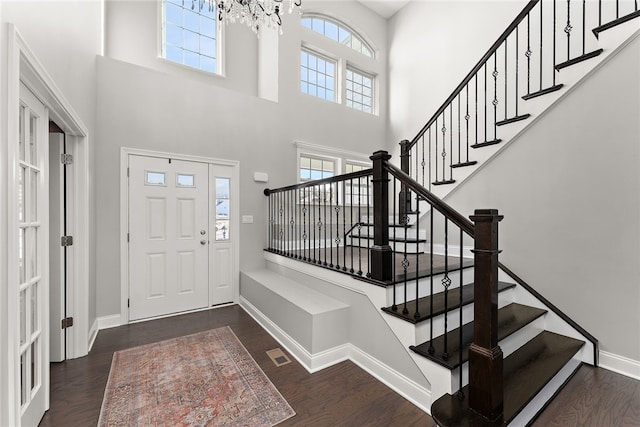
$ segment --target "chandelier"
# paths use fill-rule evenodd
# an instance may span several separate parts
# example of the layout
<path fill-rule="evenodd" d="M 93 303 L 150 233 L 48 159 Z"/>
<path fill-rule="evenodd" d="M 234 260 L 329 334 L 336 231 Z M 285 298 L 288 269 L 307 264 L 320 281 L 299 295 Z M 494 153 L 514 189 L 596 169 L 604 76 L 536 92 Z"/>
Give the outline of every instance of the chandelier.
<path fill-rule="evenodd" d="M 209 10 L 212 12 L 217 7 L 219 20 L 233 23 L 237 22 L 244 23 L 252 29 L 257 35 L 260 28 L 265 25 L 268 28 L 279 28 L 282 35 L 282 16 L 284 4 L 286 0 L 218 0 L 217 5 L 215 0 L 206 0 L 209 4 Z M 288 11 L 289 15 L 293 11 L 294 7 L 300 7 L 303 0 L 288 0 Z M 204 0 L 199 0 L 201 10 L 203 6 Z"/>

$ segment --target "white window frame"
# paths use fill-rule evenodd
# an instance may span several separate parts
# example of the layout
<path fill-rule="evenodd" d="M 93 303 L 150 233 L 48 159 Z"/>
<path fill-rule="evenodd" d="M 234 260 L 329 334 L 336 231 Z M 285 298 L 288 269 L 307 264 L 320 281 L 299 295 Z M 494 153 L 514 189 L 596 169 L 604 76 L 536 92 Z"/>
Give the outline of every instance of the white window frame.
<path fill-rule="evenodd" d="M 303 45 L 300 50 L 300 54 L 304 52 L 326 61 L 327 62 L 333 63 L 334 67 L 334 88 L 333 90 L 334 94 L 333 99 L 328 99 L 314 95 L 304 92 L 300 88 L 300 91 L 302 94 L 323 100 L 335 103 L 340 103 L 341 98 L 340 75 L 340 69 L 341 67 L 340 60 L 324 54 L 313 48 Z M 301 69 L 302 65 L 299 60 L 299 68 Z M 302 83 L 302 79 L 303 78 L 299 77 L 300 83 Z"/>
<path fill-rule="evenodd" d="M 345 86 L 344 91 L 344 102 L 346 106 L 355 110 L 365 112 L 363 113 L 373 114 L 375 110 L 376 83 L 376 79 L 374 75 L 365 71 L 363 71 L 347 62 L 345 69 L 345 73 L 344 82 Z M 348 72 L 356 73 L 371 80 L 371 100 L 370 111 L 364 111 L 364 109 L 360 109 L 347 105 L 349 100 L 347 96 L 347 76 Z M 364 103 L 359 103 L 364 106 Z"/>
<path fill-rule="evenodd" d="M 359 32 L 355 31 L 338 19 L 316 13 L 310 13 L 302 16 L 299 23 L 302 28 L 301 52 L 306 51 L 320 57 L 335 61 L 336 65 L 335 86 L 335 103 L 340 104 L 351 110 L 358 111 L 365 114 L 378 115 L 380 110 L 380 100 L 378 86 L 378 73 L 372 71 L 378 61 L 375 47 Z M 359 39 L 365 43 L 367 47 L 372 53 L 371 58 L 357 51 L 302 24 L 302 19 L 315 17 L 327 20 L 342 26 L 347 29 Z M 372 104 L 370 112 L 364 111 L 347 106 L 346 97 L 346 74 L 347 68 L 372 79 Z M 300 88 L 300 94 L 305 94 Z M 297 66 L 300 67 L 300 59 Z"/>
<path fill-rule="evenodd" d="M 296 182 L 299 184 L 303 182 L 300 179 L 300 157 L 309 157 L 318 159 L 334 161 L 334 176 L 338 176 L 346 173 L 346 165 L 349 164 L 361 166 L 368 168 L 372 168 L 372 163 L 367 155 L 363 154 L 331 147 L 308 143 L 304 142 L 296 141 L 297 155 Z M 339 198 L 342 200 L 341 205 L 351 205 L 343 197 L 342 191 L 340 190 Z M 370 196 L 371 200 L 373 196 L 372 190 Z"/>
<path fill-rule="evenodd" d="M 165 56 L 165 31 L 164 27 L 165 5 L 166 0 L 158 0 L 157 17 L 158 38 L 157 47 L 157 55 L 158 59 L 179 69 L 186 70 L 190 72 L 194 72 L 209 76 L 225 77 L 225 45 L 224 40 L 226 31 L 224 22 L 216 18 L 216 72 L 211 72 L 167 59 Z"/>

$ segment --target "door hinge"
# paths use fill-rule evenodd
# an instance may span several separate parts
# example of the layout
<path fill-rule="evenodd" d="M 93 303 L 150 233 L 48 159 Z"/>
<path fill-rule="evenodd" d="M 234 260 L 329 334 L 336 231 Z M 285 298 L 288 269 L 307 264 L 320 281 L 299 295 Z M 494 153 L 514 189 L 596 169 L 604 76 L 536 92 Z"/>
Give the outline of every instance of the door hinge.
<path fill-rule="evenodd" d="M 73 237 L 71 236 L 61 236 L 61 246 L 65 247 L 74 245 L 73 244 Z"/>
<path fill-rule="evenodd" d="M 130 299 L 128 299 L 127 302 L 127 306 L 129 309 L 130 305 Z"/>
<path fill-rule="evenodd" d="M 61 325 L 63 330 L 64 329 L 74 326 L 73 325 L 73 317 L 69 317 L 62 319 Z"/>
<path fill-rule="evenodd" d="M 64 165 L 69 165 L 73 164 L 73 155 L 71 154 L 62 153 L 61 156 L 61 163 Z"/>
<path fill-rule="evenodd" d="M 131 242 L 130 241 L 130 235 L 131 234 L 127 233 L 127 243 Z"/>
<path fill-rule="evenodd" d="M 127 175 L 128 179 L 130 175 L 130 169 L 131 168 L 127 167 Z"/>

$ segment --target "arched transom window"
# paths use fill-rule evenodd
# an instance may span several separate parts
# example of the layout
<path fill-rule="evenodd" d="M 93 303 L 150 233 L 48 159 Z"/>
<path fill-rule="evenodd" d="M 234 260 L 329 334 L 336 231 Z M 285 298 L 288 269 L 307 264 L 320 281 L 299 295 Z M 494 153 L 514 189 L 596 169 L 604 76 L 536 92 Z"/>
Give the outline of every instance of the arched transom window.
<path fill-rule="evenodd" d="M 323 16 L 304 16 L 302 19 L 302 25 L 308 28 L 342 44 L 350 47 L 356 51 L 368 57 L 373 57 L 373 49 L 356 33 L 342 24 L 338 22 Z"/>

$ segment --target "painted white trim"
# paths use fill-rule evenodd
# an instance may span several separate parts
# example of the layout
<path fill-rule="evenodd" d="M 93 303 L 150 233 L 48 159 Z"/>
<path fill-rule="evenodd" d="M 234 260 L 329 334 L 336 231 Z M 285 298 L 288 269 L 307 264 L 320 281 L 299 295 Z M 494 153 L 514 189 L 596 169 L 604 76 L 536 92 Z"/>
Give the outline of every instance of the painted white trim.
<path fill-rule="evenodd" d="M 293 141 L 298 151 L 298 158 L 300 153 L 316 154 L 325 155 L 333 157 L 340 157 L 346 160 L 351 160 L 363 162 L 371 165 L 370 155 L 328 146 L 325 146 L 317 144 L 300 141 Z"/>
<path fill-rule="evenodd" d="M 74 318 L 74 328 L 70 329 L 72 342 L 67 355 L 69 359 L 85 356 L 88 352 L 89 328 L 89 296 L 88 287 L 91 282 L 89 269 L 90 261 L 90 221 L 89 217 L 90 187 L 91 180 L 89 170 L 90 148 L 87 128 L 44 67 L 38 60 L 15 27 L 11 25 L 10 29 L 15 35 L 15 46 L 17 53 L 19 79 L 32 91 L 49 110 L 49 117 L 63 129 L 74 149 L 76 174 L 73 215 L 75 219 L 76 233 L 72 274 L 74 286 L 67 291 L 71 301 L 67 308 Z"/>
<path fill-rule="evenodd" d="M 233 167 L 231 176 L 232 184 L 231 193 L 239 195 L 240 161 L 191 155 L 123 147 L 121 147 L 120 156 L 120 263 L 121 267 L 120 276 L 120 324 L 126 324 L 130 323 L 128 303 L 129 287 L 128 279 L 129 265 L 128 261 L 129 257 L 127 237 L 128 230 L 129 192 L 127 172 L 129 155 L 166 158 Z M 232 273 L 235 285 L 234 303 L 239 303 L 239 255 L 240 243 L 238 238 L 233 241 L 232 251 L 234 259 Z M 230 209 L 235 213 L 235 220 L 231 221 L 231 233 L 236 236 L 240 236 L 240 220 L 239 197 L 232 197 Z M 172 313 L 162 317 L 172 316 L 181 313 Z M 209 283 L 209 290 L 213 284 Z M 200 310 L 211 309 L 207 307 Z"/>
<path fill-rule="evenodd" d="M 381 362 L 351 343 L 344 344 L 312 355 L 294 339 L 274 323 L 258 309 L 243 297 L 240 296 L 240 306 L 255 320 L 309 372 L 314 373 L 346 360 L 350 360 L 378 380 L 425 412 L 430 413 L 429 405 L 431 401 L 431 395 L 430 391 L 402 374 Z"/>
<path fill-rule="evenodd" d="M 99 331 L 99 320 L 100 319 L 96 318 L 93 323 L 90 329 L 89 330 L 89 335 L 88 352 L 90 352 L 92 348 Z"/>
<path fill-rule="evenodd" d="M 7 132 L 2 134 L 2 145 L 9 147 L 2 166 L 7 166 L 6 185 L 7 206 L 15 206 L 17 177 L 17 157 L 16 148 L 8 142 L 17 140 L 18 91 L 21 81 L 48 109 L 49 118 L 53 120 L 69 135 L 76 135 L 85 155 L 80 157 L 77 163 L 78 173 L 87 178 L 81 183 L 88 188 L 76 196 L 76 215 L 79 232 L 77 238 L 74 265 L 79 267 L 72 271 L 74 283 L 79 285 L 69 292 L 75 292 L 73 304 L 70 308 L 74 313 L 75 327 L 71 329 L 75 346 L 69 357 L 78 357 L 87 354 L 88 336 L 88 288 L 90 284 L 89 269 L 89 190 L 88 154 L 87 129 L 46 70 L 34 54 L 13 24 L 5 24 L 2 29 L 4 33 L 2 48 L 2 88 L 7 88 L 3 98 L 2 122 Z M 5 398 L 0 404 L 0 425 L 19 425 L 20 417 L 17 370 L 19 348 L 16 343 L 18 295 L 17 289 L 8 286 L 6 299 L 0 309 L 6 316 L 6 332 L 2 331 L 2 340 L 7 346 L 6 350 L 7 360 L 2 361 L 8 372 L 0 371 L 1 376 L 0 395 Z M 9 243 L 7 247 L 7 283 L 17 283 L 15 255 Z M 16 223 L 16 213 L 8 210 L 6 221 L 6 242 L 17 242 L 17 228 L 11 225 Z M 43 316 L 45 323 L 43 330 L 48 338 L 48 316 Z M 45 387 L 48 387 L 48 380 L 45 375 Z"/>
<path fill-rule="evenodd" d="M 640 381 L 640 361 L 631 359 L 623 356 L 600 350 L 599 354 L 600 360 L 600 367 Z"/>
<path fill-rule="evenodd" d="M 102 316 L 97 318 L 98 324 L 98 330 L 110 329 L 111 328 L 121 326 L 125 324 L 120 314 L 113 314 L 115 315 Z"/>

